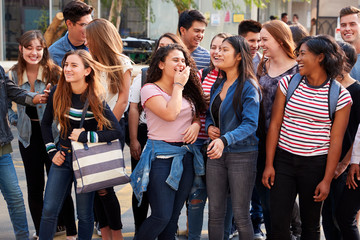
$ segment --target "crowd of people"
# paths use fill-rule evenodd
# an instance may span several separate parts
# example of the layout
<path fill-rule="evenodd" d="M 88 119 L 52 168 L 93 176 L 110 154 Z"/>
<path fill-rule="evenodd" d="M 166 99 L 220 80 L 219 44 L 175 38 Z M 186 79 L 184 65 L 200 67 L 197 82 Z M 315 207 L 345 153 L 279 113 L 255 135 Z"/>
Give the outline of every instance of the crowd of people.
<path fill-rule="evenodd" d="M 81 1 L 73 0 L 62 9 L 68 32 L 49 48 L 39 30 L 26 31 L 20 38 L 18 62 L 6 74 L 0 66 L 0 101 L 1 105 L 0 138 L 0 190 L 6 200 L 16 239 L 53 239 L 55 232 L 66 230 L 66 240 L 87 240 L 92 238 L 94 225 L 104 239 L 123 240 L 120 205 L 113 187 L 76 195 L 77 227 L 73 200 L 71 194 L 74 178 L 71 141 L 86 142 L 108 142 L 119 138 L 122 149 L 126 143 L 130 147 L 132 175 L 130 184 L 133 188 L 132 205 L 136 240 L 175 240 L 181 210 L 186 206 L 188 240 L 200 240 L 203 225 L 205 203 L 209 203 L 208 230 L 210 240 L 226 240 L 233 236 L 235 228 L 240 239 L 301 240 L 320 240 L 320 218 L 326 240 L 360 239 L 358 228 L 358 212 L 360 208 L 360 128 L 360 21 L 360 10 L 354 7 L 346 7 L 340 10 L 340 30 L 343 42 L 336 42 L 332 36 L 310 34 L 299 22 L 296 13 L 290 27 L 285 13 L 279 21 L 275 19 L 262 24 L 253 20 L 244 20 L 239 25 L 237 34 L 219 33 L 212 38 L 208 51 L 200 46 L 207 24 L 204 14 L 196 10 L 186 10 L 179 15 L 178 34 L 164 33 L 157 41 L 148 67 L 142 69 L 139 75 L 133 76 L 132 61 L 123 54 L 123 43 L 117 29 L 106 19 L 92 19 L 93 7 Z M 10 153 L 12 136 L 8 123 L 17 127 L 20 152 L 26 176 L 29 208 L 35 229 L 34 235 L 29 234 L 25 206 Z M 18 103 L 15 112 L 11 101 Z M 83 110 L 86 117 L 81 124 Z M 266 233 L 260 228 L 264 222 Z"/>

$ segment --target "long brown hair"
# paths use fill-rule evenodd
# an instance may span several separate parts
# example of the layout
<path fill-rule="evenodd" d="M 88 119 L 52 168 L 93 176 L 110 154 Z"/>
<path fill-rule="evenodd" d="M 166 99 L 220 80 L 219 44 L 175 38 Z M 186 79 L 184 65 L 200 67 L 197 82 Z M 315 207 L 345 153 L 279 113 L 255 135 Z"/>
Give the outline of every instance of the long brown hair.
<path fill-rule="evenodd" d="M 39 63 L 43 68 L 43 72 L 41 81 L 45 82 L 45 84 L 51 83 L 53 86 L 57 83 L 61 70 L 50 58 L 48 49 L 44 38 L 42 34 L 39 30 L 31 30 L 26 32 L 20 37 L 18 41 L 20 46 L 18 56 L 18 63 L 13 66 L 10 70 L 12 71 L 16 71 L 18 78 L 18 85 L 22 85 L 23 78 L 23 74 L 26 69 L 26 62 L 23 57 L 22 48 L 26 48 L 30 46 L 32 40 L 38 39 L 40 43 L 43 48 L 43 57 Z"/>
<path fill-rule="evenodd" d="M 274 20 L 264 23 L 262 27 L 268 31 L 275 40 L 279 43 L 281 47 L 288 57 L 292 59 L 296 59 L 296 57 L 294 53 L 295 48 L 295 44 L 293 40 L 292 33 L 289 26 L 285 23 L 283 21 L 277 20 Z M 264 76 L 262 75 L 266 74 L 267 70 L 264 71 L 264 65 L 266 61 L 266 57 L 265 59 L 264 55 L 261 61 L 258 66 L 257 73 L 260 76 Z"/>
<path fill-rule="evenodd" d="M 112 23 L 105 19 L 95 19 L 89 23 L 86 28 L 86 33 L 87 41 L 92 57 L 97 61 L 104 65 L 109 66 L 115 66 L 113 65 L 121 66 L 122 62 L 120 58 L 122 56 L 123 46 L 122 40 L 118 32 Z M 107 90 L 113 93 L 121 93 L 123 89 L 124 83 L 124 77 L 121 69 L 114 72 L 108 72 L 108 78 L 110 79 L 110 83 Z"/>
<path fill-rule="evenodd" d="M 88 85 L 81 97 L 81 100 L 85 102 L 85 99 L 88 99 L 90 108 L 93 113 L 95 118 L 98 123 L 98 129 L 103 129 L 104 126 L 110 128 L 110 121 L 104 117 L 104 107 L 105 91 L 99 79 L 99 71 L 103 71 L 110 72 L 118 70 L 122 66 L 115 66 L 109 67 L 101 64 L 94 60 L 88 52 L 84 50 L 78 50 L 72 51 L 66 53 L 62 61 L 62 65 L 63 67 L 69 55 L 76 55 L 81 58 L 85 69 L 90 67 L 91 71 L 90 74 L 84 78 Z M 53 99 L 54 119 L 58 121 L 60 125 L 61 136 L 64 138 L 69 128 L 69 120 L 66 116 L 69 112 L 71 105 L 72 90 L 70 83 L 66 82 L 63 69 Z"/>

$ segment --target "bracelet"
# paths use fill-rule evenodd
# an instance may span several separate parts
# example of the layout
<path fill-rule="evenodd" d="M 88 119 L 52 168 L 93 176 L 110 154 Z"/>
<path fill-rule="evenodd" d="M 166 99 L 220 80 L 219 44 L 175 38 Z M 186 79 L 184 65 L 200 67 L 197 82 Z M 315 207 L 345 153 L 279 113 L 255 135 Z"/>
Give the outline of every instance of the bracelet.
<path fill-rule="evenodd" d="M 182 89 L 184 89 L 184 85 L 183 84 L 179 82 L 175 82 L 173 85 L 173 86 L 178 85 L 182 87 Z"/>

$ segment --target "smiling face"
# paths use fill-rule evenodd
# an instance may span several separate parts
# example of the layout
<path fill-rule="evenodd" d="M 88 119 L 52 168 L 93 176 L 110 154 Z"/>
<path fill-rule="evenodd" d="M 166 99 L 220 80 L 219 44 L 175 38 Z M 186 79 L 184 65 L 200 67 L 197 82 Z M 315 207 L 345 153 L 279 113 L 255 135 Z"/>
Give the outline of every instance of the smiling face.
<path fill-rule="evenodd" d="M 66 21 L 68 29 L 69 34 L 69 38 L 73 45 L 78 46 L 82 44 L 86 41 L 86 27 L 92 20 L 91 13 L 80 18 L 80 20 L 75 23 L 74 23 L 69 20 Z"/>
<path fill-rule="evenodd" d="M 180 71 L 184 70 L 186 66 L 185 59 L 183 52 L 179 50 L 173 49 L 175 50 L 170 51 L 168 55 L 165 57 L 165 61 L 159 63 L 159 67 L 162 71 L 162 74 L 169 77 L 169 78 L 173 79 L 175 75 L 176 71 Z"/>
<path fill-rule="evenodd" d="M 259 50 L 261 38 L 260 37 L 260 33 L 250 32 L 248 32 L 244 38 L 248 43 L 250 47 L 251 54 L 253 58 L 255 57 L 258 50 Z"/>
<path fill-rule="evenodd" d="M 359 18 L 357 14 L 349 14 L 351 15 L 346 15 L 340 18 L 340 30 L 341 36 L 344 41 L 349 43 L 351 44 L 360 39 L 360 29 Z"/>
<path fill-rule="evenodd" d="M 44 49 L 42 45 L 38 39 L 33 39 L 28 46 L 19 46 L 19 49 L 23 56 L 23 57 L 27 64 L 39 64 L 43 57 Z"/>
<path fill-rule="evenodd" d="M 283 50 L 280 45 L 270 33 L 264 28 L 260 31 L 261 42 L 260 43 L 260 47 L 262 47 L 264 56 L 268 58 L 271 58 L 271 56 L 275 56 L 279 51 L 283 51 Z"/>
<path fill-rule="evenodd" d="M 320 62 L 321 63 L 323 59 L 323 55 L 322 54 L 318 55 L 315 54 L 310 51 L 309 51 L 308 47 L 305 42 L 300 46 L 299 52 L 296 61 L 298 62 L 299 72 L 302 76 L 307 75 L 309 75 L 315 71 L 313 70 L 320 66 Z"/>
<path fill-rule="evenodd" d="M 84 64 L 82 60 L 79 55 L 73 54 L 68 56 L 64 64 L 64 65 L 63 69 L 66 82 L 72 83 L 81 83 L 81 82 L 85 83 L 85 77 L 90 74 L 91 70 L 91 67 L 85 68 Z"/>
<path fill-rule="evenodd" d="M 237 68 L 240 62 L 241 58 L 241 57 L 240 53 L 236 53 L 234 48 L 228 41 L 224 41 L 221 45 L 220 50 L 217 56 L 217 60 L 218 62 L 217 67 L 226 72 L 230 69 Z"/>
<path fill-rule="evenodd" d="M 212 42 L 210 48 L 210 57 L 211 61 L 216 68 L 218 67 L 218 62 L 219 64 L 218 58 L 218 54 L 220 50 L 220 48 L 224 38 L 219 37 L 215 37 Z"/>
<path fill-rule="evenodd" d="M 198 21 L 194 21 L 189 29 L 185 29 L 184 27 L 180 27 L 181 37 L 184 43 L 187 47 L 190 52 L 194 51 L 200 44 L 203 39 L 206 26 L 206 24 L 202 22 Z"/>

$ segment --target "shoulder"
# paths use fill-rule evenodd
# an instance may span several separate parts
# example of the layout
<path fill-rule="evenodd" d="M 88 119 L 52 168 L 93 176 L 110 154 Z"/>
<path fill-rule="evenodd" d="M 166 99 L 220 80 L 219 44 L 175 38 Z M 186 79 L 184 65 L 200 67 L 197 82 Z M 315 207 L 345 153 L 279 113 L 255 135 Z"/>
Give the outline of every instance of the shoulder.
<path fill-rule="evenodd" d="M 127 56 L 123 54 L 121 54 L 119 58 L 121 62 L 121 64 L 127 66 L 131 66 L 132 64 L 132 63 L 131 59 Z"/>

